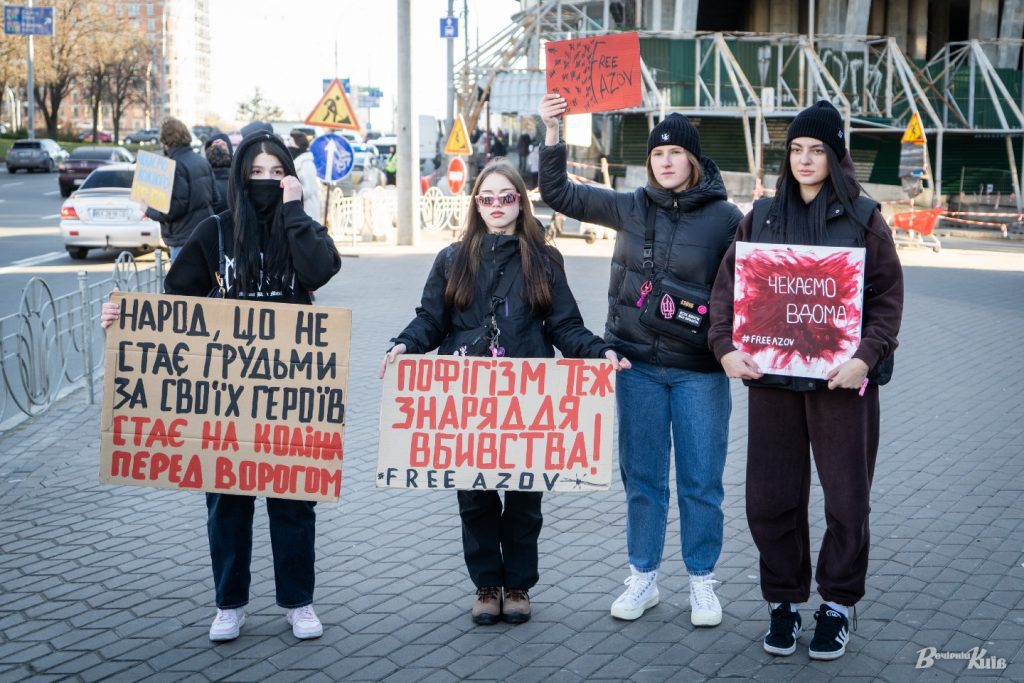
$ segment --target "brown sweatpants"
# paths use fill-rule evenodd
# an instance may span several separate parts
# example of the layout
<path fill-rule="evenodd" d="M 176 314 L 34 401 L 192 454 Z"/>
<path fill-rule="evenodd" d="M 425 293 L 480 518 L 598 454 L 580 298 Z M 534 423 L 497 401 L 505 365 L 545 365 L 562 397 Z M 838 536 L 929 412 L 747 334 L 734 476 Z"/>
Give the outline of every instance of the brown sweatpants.
<path fill-rule="evenodd" d="M 870 385 L 862 398 L 853 390 L 838 389 L 803 392 L 755 387 L 749 389 L 749 428 L 746 489 L 747 521 L 759 552 L 762 594 L 768 602 L 807 602 L 810 594 L 811 566 L 808 514 L 812 451 L 824 497 L 826 528 L 819 553 L 815 578 L 821 598 L 844 605 L 855 605 L 864 595 L 870 539 L 869 529 L 870 491 L 879 441 L 878 385 Z"/>

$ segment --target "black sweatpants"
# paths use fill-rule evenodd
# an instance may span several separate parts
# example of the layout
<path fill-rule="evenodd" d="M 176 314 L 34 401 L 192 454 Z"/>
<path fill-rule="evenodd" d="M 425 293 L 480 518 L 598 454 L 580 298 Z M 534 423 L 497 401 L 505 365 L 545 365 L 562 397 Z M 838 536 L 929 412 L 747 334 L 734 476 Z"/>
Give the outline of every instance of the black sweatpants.
<path fill-rule="evenodd" d="M 538 541 L 543 521 L 541 507 L 542 494 L 538 492 L 505 491 L 504 508 L 499 493 L 492 490 L 461 490 L 457 492 L 461 518 L 465 561 L 471 579 L 476 587 L 503 587 L 507 589 L 531 589 L 538 581 Z"/>
<path fill-rule="evenodd" d="M 870 492 L 879 441 L 879 415 L 878 386 L 871 384 L 862 398 L 854 390 L 842 389 L 803 392 L 755 387 L 749 389 L 749 422 L 746 497 L 748 523 L 760 556 L 761 588 L 767 602 L 807 602 L 810 594 L 811 566 L 808 513 L 812 451 L 824 497 L 826 529 L 819 552 L 815 576 L 822 599 L 845 605 L 855 605 L 864 595 L 870 540 L 869 528 Z"/>

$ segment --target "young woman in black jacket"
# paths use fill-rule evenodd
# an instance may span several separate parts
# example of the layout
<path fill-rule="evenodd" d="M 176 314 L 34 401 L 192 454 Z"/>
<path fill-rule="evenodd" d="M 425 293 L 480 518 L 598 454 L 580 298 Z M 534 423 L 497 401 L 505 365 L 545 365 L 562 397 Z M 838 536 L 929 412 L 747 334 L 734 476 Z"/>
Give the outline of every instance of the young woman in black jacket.
<path fill-rule="evenodd" d="M 540 190 L 546 204 L 564 215 L 617 230 L 612 260 L 606 338 L 614 349 L 632 359 L 634 368 L 620 377 L 617 387 L 619 464 L 627 498 L 627 545 L 631 574 L 626 580 L 627 589 L 612 603 L 611 616 L 632 621 L 658 603 L 657 571 L 662 561 L 669 503 L 669 471 L 673 443 L 683 560 L 690 577 L 691 624 L 711 627 L 721 622 L 722 609 L 714 590 L 714 570 L 723 543 L 723 478 L 731 403 L 728 381 L 706 343 L 708 296 L 720 262 L 734 236 L 741 212 L 729 202 L 716 164 L 701 154 L 699 133 L 682 114 L 670 114 L 653 129 L 648 139 L 647 186 L 628 192 L 568 182 L 565 144 L 559 143 L 559 121 L 567 106 L 561 95 L 548 94 L 541 100 L 539 113 L 548 131 L 540 155 Z"/>
<path fill-rule="evenodd" d="M 326 229 L 303 212 L 301 189 L 290 154 L 277 136 L 260 131 L 245 138 L 236 149 L 229 186 L 229 210 L 200 222 L 173 263 L 165 280 L 165 294 L 206 297 L 218 283 L 220 247 L 223 243 L 226 266 L 222 276 L 226 298 L 302 304 L 312 303 L 311 292 L 327 283 L 340 268 L 340 257 Z M 244 622 L 249 594 L 254 498 L 249 496 L 207 493 L 208 533 L 215 586 L 217 613 L 209 632 L 210 641 L 223 641 L 236 639 Z M 287 610 L 286 617 L 297 639 L 317 638 L 322 634 L 322 625 L 312 607 L 314 584 L 315 501 L 266 498 L 274 563 L 277 604 Z M 100 320 L 105 328 L 119 317 L 118 304 L 105 303 Z"/>
<path fill-rule="evenodd" d="M 496 308 L 495 317 L 500 334 L 486 353 L 511 357 L 554 358 L 553 342 L 566 357 L 609 359 L 616 370 L 630 367 L 628 359 L 620 358 L 602 339 L 587 330 L 567 281 L 560 252 L 545 244 L 543 231 L 533 213 L 525 184 L 514 165 L 501 158 L 488 164 L 477 177 L 471 195 L 475 207 L 468 211 L 462 239 L 439 252 L 428 277 L 414 320 L 395 338 L 379 369 L 382 378 L 388 364 L 404 353 L 426 353 L 438 347 L 441 354 L 472 355 L 475 349 L 466 348 L 491 312 L 491 295 L 504 270 L 516 259 L 521 266 L 503 303 Z M 531 614 L 528 592 L 538 581 L 538 540 L 542 524 L 540 492 L 506 491 L 503 511 L 498 491 L 460 490 L 458 494 L 466 565 L 478 592 L 471 616 L 476 624 L 527 622 Z"/>

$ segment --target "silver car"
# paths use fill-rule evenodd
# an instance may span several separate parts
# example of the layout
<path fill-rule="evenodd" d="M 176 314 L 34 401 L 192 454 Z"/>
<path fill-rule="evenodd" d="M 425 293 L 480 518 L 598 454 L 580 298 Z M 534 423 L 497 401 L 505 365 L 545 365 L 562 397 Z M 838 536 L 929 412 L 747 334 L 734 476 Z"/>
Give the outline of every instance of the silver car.
<path fill-rule="evenodd" d="M 142 205 L 130 199 L 131 187 L 135 168 L 135 164 L 117 163 L 103 166 L 93 171 L 64 203 L 61 209 L 60 232 L 66 249 L 73 260 L 86 259 L 89 249 L 130 249 L 149 251 L 163 247 L 159 223 L 145 217 Z"/>
<path fill-rule="evenodd" d="M 6 164 L 8 172 L 12 174 L 19 170 L 53 172 L 57 169 L 58 165 L 68 157 L 68 152 L 51 139 L 43 138 L 32 140 L 19 140 L 15 142 L 6 157 Z"/>

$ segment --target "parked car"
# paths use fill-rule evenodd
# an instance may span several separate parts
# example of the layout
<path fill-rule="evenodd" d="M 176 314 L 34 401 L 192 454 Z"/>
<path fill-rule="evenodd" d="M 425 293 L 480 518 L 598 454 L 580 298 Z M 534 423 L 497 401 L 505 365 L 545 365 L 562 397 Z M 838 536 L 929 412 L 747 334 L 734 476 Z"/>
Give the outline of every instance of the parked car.
<path fill-rule="evenodd" d="M 111 134 L 104 131 L 97 131 L 97 137 L 99 142 L 106 143 L 112 142 L 113 139 Z M 79 136 L 79 140 L 85 142 L 94 142 L 91 130 L 81 133 Z"/>
<path fill-rule="evenodd" d="M 125 137 L 125 142 L 135 144 L 154 144 L 159 143 L 159 128 L 149 128 L 136 131 Z"/>
<path fill-rule="evenodd" d="M 14 143 L 6 158 L 6 164 L 9 174 L 23 169 L 31 172 L 37 170 L 52 172 L 56 170 L 61 162 L 68 158 L 68 152 L 51 139 L 44 138 L 33 140 L 19 140 Z"/>
<path fill-rule="evenodd" d="M 74 189 L 81 184 L 92 171 L 101 166 L 116 163 L 131 163 L 135 161 L 134 156 L 125 147 L 94 147 L 90 146 L 76 148 L 64 163 L 59 166 L 60 174 L 58 180 L 60 190 L 62 197 L 69 197 Z"/>
<path fill-rule="evenodd" d="M 90 249 L 133 249 L 148 251 L 163 247 L 159 223 L 146 218 L 142 205 L 130 199 L 131 186 L 135 168 L 134 164 L 114 163 L 96 169 L 87 176 L 77 191 L 61 207 L 60 230 L 64 245 L 70 257 L 77 260 L 86 258 Z"/>
<path fill-rule="evenodd" d="M 218 128 L 214 126 L 204 125 L 197 125 L 192 127 L 192 133 L 204 143 L 207 141 L 210 136 L 220 132 Z"/>
<path fill-rule="evenodd" d="M 384 159 L 373 144 L 366 143 L 349 140 L 353 151 L 353 165 L 349 174 L 339 182 L 340 186 L 345 189 L 357 190 L 365 188 L 372 188 L 384 184 L 386 179 L 383 169 Z"/>

